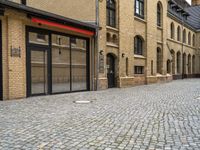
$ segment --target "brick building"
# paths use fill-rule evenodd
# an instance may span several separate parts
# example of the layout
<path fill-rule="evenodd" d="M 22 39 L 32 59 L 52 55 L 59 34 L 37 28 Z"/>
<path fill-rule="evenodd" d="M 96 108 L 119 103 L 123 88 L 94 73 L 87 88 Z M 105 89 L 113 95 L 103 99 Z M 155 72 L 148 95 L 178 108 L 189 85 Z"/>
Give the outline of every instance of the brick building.
<path fill-rule="evenodd" d="M 91 80 L 93 75 L 91 70 L 94 70 L 92 55 L 94 56 L 93 51 L 95 42 L 96 26 L 91 24 L 64 17 L 34 8 L 26 6 L 24 0 L 23 3 L 24 4 L 1 0 L 0 3 L 0 38 L 1 66 L 0 70 L 1 74 L 1 99 L 9 99 L 22 98 L 37 95 L 43 95 L 70 92 L 93 90 L 92 83 L 93 81 Z"/>
<path fill-rule="evenodd" d="M 200 0 L 193 0 L 191 7 L 185 0 L 105 0 L 86 0 L 82 1 L 78 0 L 42 0 L 15 0 L 9 1 L 3 0 L 0 2 L 1 14 L 0 18 L 2 27 L 2 59 L 3 73 L 2 79 L 3 99 L 9 99 L 25 97 L 35 95 L 60 93 L 89 90 L 97 90 L 115 87 L 126 87 L 138 85 L 170 81 L 174 79 L 179 79 L 193 77 L 199 77 L 200 71 L 200 32 L 200 25 L 198 17 L 200 14 Z M 96 28 L 95 24 L 99 25 L 97 39 L 95 33 Z M 20 49 L 20 57 L 18 57 Z"/>

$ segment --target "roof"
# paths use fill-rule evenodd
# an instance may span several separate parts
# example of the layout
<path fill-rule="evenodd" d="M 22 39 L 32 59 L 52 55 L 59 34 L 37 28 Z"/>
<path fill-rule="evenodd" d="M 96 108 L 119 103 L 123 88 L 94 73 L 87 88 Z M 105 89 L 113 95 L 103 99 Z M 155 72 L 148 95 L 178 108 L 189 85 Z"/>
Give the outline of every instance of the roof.
<path fill-rule="evenodd" d="M 82 22 L 78 20 L 76 20 L 69 18 L 58 15 L 48 12 L 34 8 L 24 5 L 9 1 L 5 0 L 0 0 L 0 8 L 8 8 L 15 9 L 22 12 L 26 13 L 30 16 L 39 17 L 45 19 L 46 19 L 60 23 L 73 26 L 73 27 L 77 27 L 82 29 L 86 29 L 92 31 L 96 30 L 98 27 L 95 25 L 90 23 Z"/>
<path fill-rule="evenodd" d="M 183 21 L 185 25 L 187 25 L 192 28 L 196 30 L 200 29 L 200 5 L 198 6 L 192 6 L 188 4 L 185 0 L 169 0 L 169 4 L 170 4 L 174 5 L 171 7 L 175 7 L 178 11 L 174 11 L 173 9 L 169 8 L 168 7 L 168 12 L 181 21 Z M 178 14 L 181 13 L 185 16 L 187 16 L 187 19 L 185 19 L 182 15 Z M 180 13 L 177 13 L 178 12 Z"/>
<path fill-rule="evenodd" d="M 185 0 L 174 0 L 175 2 L 183 8 L 191 7 L 190 6 L 190 4 Z"/>
<path fill-rule="evenodd" d="M 186 10 L 190 15 L 188 18 L 187 22 L 192 26 L 197 29 L 200 29 L 200 5 L 196 6 L 188 7 Z"/>

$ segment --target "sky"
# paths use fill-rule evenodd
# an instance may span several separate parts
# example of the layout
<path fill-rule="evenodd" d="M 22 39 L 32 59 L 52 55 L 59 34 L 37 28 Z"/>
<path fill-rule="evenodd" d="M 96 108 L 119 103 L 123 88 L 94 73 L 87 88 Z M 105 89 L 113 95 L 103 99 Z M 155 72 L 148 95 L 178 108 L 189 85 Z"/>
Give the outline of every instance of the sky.
<path fill-rule="evenodd" d="M 191 4 L 191 0 L 186 0 L 187 2 Z"/>

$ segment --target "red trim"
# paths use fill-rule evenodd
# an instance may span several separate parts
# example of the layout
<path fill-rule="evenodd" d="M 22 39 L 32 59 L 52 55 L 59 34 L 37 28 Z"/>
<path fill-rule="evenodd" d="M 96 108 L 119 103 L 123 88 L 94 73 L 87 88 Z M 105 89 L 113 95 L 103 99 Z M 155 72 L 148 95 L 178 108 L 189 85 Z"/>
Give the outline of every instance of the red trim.
<path fill-rule="evenodd" d="M 73 27 L 65 25 L 64 25 L 57 23 L 46 20 L 41 19 L 37 18 L 33 18 L 35 17 L 31 18 L 31 20 L 32 22 L 41 24 L 50 26 L 55 27 L 56 27 L 69 30 L 75 32 L 83 34 L 90 36 L 93 36 L 94 34 L 94 32 L 86 30 Z"/>

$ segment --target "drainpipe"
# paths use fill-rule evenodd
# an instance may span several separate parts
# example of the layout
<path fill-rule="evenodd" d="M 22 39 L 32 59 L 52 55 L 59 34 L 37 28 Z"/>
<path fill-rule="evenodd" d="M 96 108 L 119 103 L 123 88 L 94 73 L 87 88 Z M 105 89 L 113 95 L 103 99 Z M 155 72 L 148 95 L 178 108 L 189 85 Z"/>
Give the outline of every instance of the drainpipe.
<path fill-rule="evenodd" d="M 183 16 L 181 22 L 182 20 L 182 79 L 184 79 L 184 65 L 183 54 L 184 50 L 183 47 L 184 49 L 184 44 L 183 37 L 184 39 L 183 35 L 184 27 L 184 23 Z"/>
<path fill-rule="evenodd" d="M 97 27 L 98 27 L 96 31 L 95 44 L 95 50 L 94 63 L 95 65 L 95 57 L 97 57 L 96 66 L 96 90 L 100 89 L 99 88 L 99 0 L 96 0 L 96 23 Z"/>

